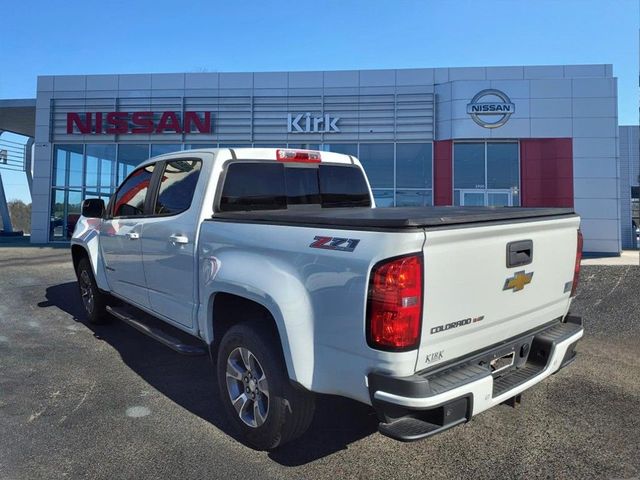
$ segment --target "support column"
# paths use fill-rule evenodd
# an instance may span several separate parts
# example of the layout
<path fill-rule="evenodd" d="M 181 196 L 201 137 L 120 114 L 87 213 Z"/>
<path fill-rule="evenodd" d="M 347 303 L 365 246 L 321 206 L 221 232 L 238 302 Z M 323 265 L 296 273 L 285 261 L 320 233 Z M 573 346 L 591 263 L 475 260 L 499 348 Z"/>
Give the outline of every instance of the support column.
<path fill-rule="evenodd" d="M 3 229 L 2 232 L 9 234 L 13 233 L 13 230 L 10 216 L 5 194 L 3 184 L 1 173 L 0 174 L 0 215 L 2 218 Z"/>
<path fill-rule="evenodd" d="M 30 137 L 29 138 L 25 146 L 25 153 L 24 151 L 25 159 L 25 170 L 29 191 L 32 199 L 33 192 L 32 185 L 33 183 L 32 172 L 33 152 L 34 138 Z"/>
<path fill-rule="evenodd" d="M 441 141 L 434 141 L 434 153 L 433 157 L 434 163 L 433 195 L 434 205 L 441 206 L 448 206 L 453 204 L 453 197 L 452 152 L 453 144 L 452 140 L 445 140 Z"/>

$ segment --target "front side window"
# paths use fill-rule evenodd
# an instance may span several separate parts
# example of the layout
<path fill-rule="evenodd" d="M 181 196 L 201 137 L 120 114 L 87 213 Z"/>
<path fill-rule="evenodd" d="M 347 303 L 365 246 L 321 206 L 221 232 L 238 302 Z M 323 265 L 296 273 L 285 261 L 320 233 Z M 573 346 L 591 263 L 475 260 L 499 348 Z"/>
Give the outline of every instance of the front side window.
<path fill-rule="evenodd" d="M 238 211 L 284 209 L 290 206 L 307 205 L 315 205 L 325 207 L 348 207 L 363 206 L 367 207 L 371 205 L 368 188 L 362 171 L 358 167 L 334 165 L 304 166 L 286 166 L 280 163 L 262 162 L 237 162 L 229 165 L 226 176 L 219 207 L 219 211 Z"/>
<path fill-rule="evenodd" d="M 161 215 L 173 215 L 188 210 L 191 204 L 198 180 L 201 167 L 201 160 L 185 159 L 183 160 L 174 160 L 166 162 L 165 167 L 160 182 L 159 190 L 154 209 L 154 214 Z"/>
<path fill-rule="evenodd" d="M 119 188 L 114 199 L 113 212 L 113 217 L 127 217 L 144 215 L 144 209 L 147 192 L 148 192 L 154 168 L 154 163 L 140 168 L 134 171 Z"/>

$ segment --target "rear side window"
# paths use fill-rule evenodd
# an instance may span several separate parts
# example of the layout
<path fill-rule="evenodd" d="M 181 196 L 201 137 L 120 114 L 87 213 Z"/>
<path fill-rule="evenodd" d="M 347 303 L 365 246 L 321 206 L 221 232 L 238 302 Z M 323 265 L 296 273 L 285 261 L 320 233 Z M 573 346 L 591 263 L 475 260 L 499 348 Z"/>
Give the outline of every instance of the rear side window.
<path fill-rule="evenodd" d="M 172 215 L 180 213 L 190 208 L 200 173 L 201 165 L 201 161 L 192 159 L 166 161 L 165 167 L 160 182 L 157 199 L 154 208 L 154 214 L 159 215 Z"/>
<path fill-rule="evenodd" d="M 144 215 L 144 209 L 146 197 L 154 168 L 154 163 L 133 171 L 122 184 L 118 190 L 115 197 L 113 211 L 113 217 L 132 217 Z"/>
<path fill-rule="evenodd" d="M 371 206 L 369 191 L 363 173 L 359 168 L 351 166 L 328 165 L 298 166 L 267 162 L 238 162 L 229 164 L 220 201 L 219 211 L 236 211 L 285 209 L 289 206 L 306 205 L 316 205 L 324 207 L 340 207 Z"/>

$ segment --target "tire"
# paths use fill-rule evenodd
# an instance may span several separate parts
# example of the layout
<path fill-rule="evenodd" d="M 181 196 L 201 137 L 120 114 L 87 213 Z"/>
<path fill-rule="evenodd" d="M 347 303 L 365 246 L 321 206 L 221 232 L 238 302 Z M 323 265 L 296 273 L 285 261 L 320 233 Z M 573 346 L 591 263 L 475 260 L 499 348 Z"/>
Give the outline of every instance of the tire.
<path fill-rule="evenodd" d="M 307 429 L 313 418 L 315 407 L 315 398 L 313 393 L 294 386 L 289 379 L 277 335 L 257 322 L 248 322 L 232 326 L 223 337 L 219 347 L 216 365 L 221 401 L 237 432 L 252 447 L 262 450 L 272 450 L 302 435 Z M 234 406 L 232 397 L 237 399 Z"/>
<path fill-rule="evenodd" d="M 107 301 L 107 295 L 103 293 L 98 289 L 89 260 L 86 256 L 79 261 L 76 272 L 82 302 L 87 319 L 90 324 L 100 324 L 107 323 L 111 318 L 106 311 Z"/>

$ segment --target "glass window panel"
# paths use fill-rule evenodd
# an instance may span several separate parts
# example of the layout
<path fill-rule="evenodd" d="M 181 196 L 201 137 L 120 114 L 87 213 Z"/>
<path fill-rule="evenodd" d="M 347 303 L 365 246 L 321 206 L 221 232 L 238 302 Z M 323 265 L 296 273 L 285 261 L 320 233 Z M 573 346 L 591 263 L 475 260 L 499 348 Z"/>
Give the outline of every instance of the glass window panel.
<path fill-rule="evenodd" d="M 484 192 L 462 192 L 462 201 L 464 206 L 485 206 L 485 196 Z"/>
<path fill-rule="evenodd" d="M 286 143 L 278 144 L 268 144 L 254 143 L 254 147 L 257 148 L 286 148 Z"/>
<path fill-rule="evenodd" d="M 98 176 L 99 162 L 99 158 L 87 154 L 86 160 L 85 171 L 85 186 L 90 187 L 94 187 L 98 185 Z"/>
<path fill-rule="evenodd" d="M 213 148 L 217 148 L 217 143 L 203 143 L 199 144 L 187 144 L 185 145 L 185 149 L 198 149 Z"/>
<path fill-rule="evenodd" d="M 492 189 L 517 189 L 519 182 L 519 166 L 518 143 L 496 143 L 488 142 L 487 147 L 487 188 Z"/>
<path fill-rule="evenodd" d="M 149 158 L 149 144 L 120 144 L 118 147 L 118 168 L 117 183 L 119 184 L 127 175 L 133 171 L 133 169 L 143 161 Z"/>
<path fill-rule="evenodd" d="M 323 150 L 342 154 L 356 156 L 357 158 L 358 152 L 358 148 L 357 144 L 323 144 Z"/>
<path fill-rule="evenodd" d="M 396 182 L 397 188 L 432 188 L 432 146 L 430 143 L 418 144 L 402 144 L 400 143 L 396 145 Z"/>
<path fill-rule="evenodd" d="M 221 148 L 251 148 L 251 144 L 242 144 L 224 143 L 220 143 L 219 146 Z"/>
<path fill-rule="evenodd" d="M 376 207 L 393 207 L 394 205 L 393 191 L 387 190 L 373 190 L 373 194 L 375 201 Z"/>
<path fill-rule="evenodd" d="M 182 144 L 152 144 L 151 147 L 151 157 L 164 154 L 177 152 L 182 150 Z"/>
<path fill-rule="evenodd" d="M 394 157 L 393 144 L 360 144 L 360 160 L 367 174 L 370 183 L 373 188 L 394 188 Z"/>
<path fill-rule="evenodd" d="M 112 174 L 114 170 L 116 155 L 116 145 L 112 144 L 88 144 L 86 147 L 86 164 L 85 185 L 89 187 L 99 186 L 110 188 L 112 185 Z"/>
<path fill-rule="evenodd" d="M 50 223 L 50 240 L 59 240 L 63 239 L 64 233 L 65 200 L 65 190 L 54 189 L 52 193 L 52 199 Z"/>
<path fill-rule="evenodd" d="M 297 149 L 315 150 L 319 150 L 321 145 L 313 143 L 309 143 L 307 144 L 288 144 L 288 148 Z"/>
<path fill-rule="evenodd" d="M 454 188 L 485 188 L 485 143 L 454 143 Z"/>
<path fill-rule="evenodd" d="M 398 190 L 396 193 L 396 206 L 432 206 L 432 190 Z"/>
<path fill-rule="evenodd" d="M 495 192 L 488 192 L 488 206 L 509 206 L 509 193 Z"/>
<path fill-rule="evenodd" d="M 81 191 L 70 190 L 68 193 L 67 207 L 66 224 L 66 238 L 69 239 L 72 237 L 74 229 L 81 212 L 82 195 Z"/>
<path fill-rule="evenodd" d="M 201 161 L 197 160 L 176 160 L 167 163 L 164 170 L 154 211 L 155 214 L 176 214 L 185 211 L 190 207 L 196 187 L 201 167 Z"/>
<path fill-rule="evenodd" d="M 79 152 L 70 151 L 68 157 L 69 181 L 68 186 L 81 187 L 83 183 L 83 163 L 82 146 L 78 146 L 81 148 Z"/>
<path fill-rule="evenodd" d="M 54 155 L 55 162 L 54 171 L 54 185 L 61 186 L 67 185 L 67 173 L 69 176 L 70 185 L 78 186 L 82 186 L 82 176 L 83 170 L 82 163 L 83 145 L 56 145 Z"/>
<path fill-rule="evenodd" d="M 153 171 L 155 165 L 151 164 L 141 168 L 134 172 L 129 176 L 118 190 L 115 199 L 113 213 L 113 217 L 125 216 L 129 217 L 143 215 L 146 196 Z"/>

